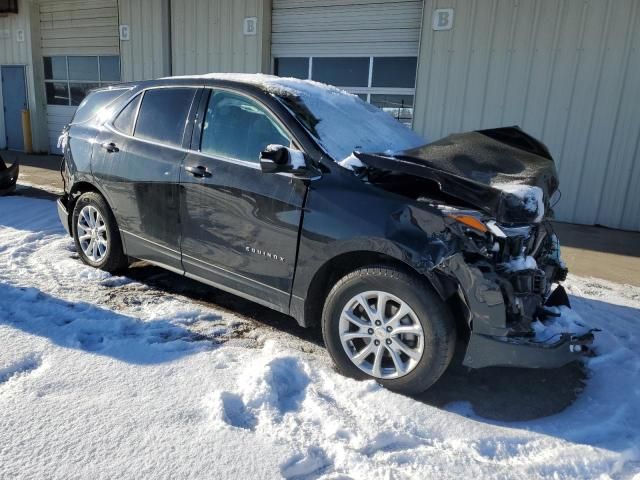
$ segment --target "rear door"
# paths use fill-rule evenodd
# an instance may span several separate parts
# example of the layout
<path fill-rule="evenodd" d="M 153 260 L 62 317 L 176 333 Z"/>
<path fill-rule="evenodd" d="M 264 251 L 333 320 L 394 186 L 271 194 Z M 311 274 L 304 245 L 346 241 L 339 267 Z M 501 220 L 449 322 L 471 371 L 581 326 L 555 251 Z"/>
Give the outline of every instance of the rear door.
<path fill-rule="evenodd" d="M 200 89 L 188 87 L 151 88 L 135 96 L 105 129 L 97 137 L 92 165 L 93 175 L 106 194 L 120 228 L 128 255 L 162 264 L 178 271 L 182 271 L 180 255 L 180 238 L 179 181 L 181 165 L 186 153 L 185 144 L 190 139 L 191 129 L 187 127 L 193 107 L 196 103 Z"/>
<path fill-rule="evenodd" d="M 182 259 L 186 275 L 203 280 L 282 311 L 288 311 L 289 297 L 296 262 L 297 242 L 303 204 L 307 188 L 303 181 L 286 175 L 262 173 L 259 164 L 259 154 L 269 144 L 291 145 L 292 137 L 286 129 L 259 100 L 230 90 L 206 90 L 202 99 L 200 130 L 197 125 L 192 148 L 185 158 L 181 179 Z"/>

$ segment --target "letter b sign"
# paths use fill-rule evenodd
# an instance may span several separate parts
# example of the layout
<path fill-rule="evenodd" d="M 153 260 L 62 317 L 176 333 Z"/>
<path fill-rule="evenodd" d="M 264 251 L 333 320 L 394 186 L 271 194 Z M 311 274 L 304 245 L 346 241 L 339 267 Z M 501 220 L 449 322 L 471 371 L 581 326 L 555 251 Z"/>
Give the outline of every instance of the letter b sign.
<path fill-rule="evenodd" d="M 450 30 L 453 25 L 454 13 L 454 9 L 448 8 L 450 9 L 437 9 L 433 11 L 432 26 L 433 30 L 439 31 L 440 30 Z"/>

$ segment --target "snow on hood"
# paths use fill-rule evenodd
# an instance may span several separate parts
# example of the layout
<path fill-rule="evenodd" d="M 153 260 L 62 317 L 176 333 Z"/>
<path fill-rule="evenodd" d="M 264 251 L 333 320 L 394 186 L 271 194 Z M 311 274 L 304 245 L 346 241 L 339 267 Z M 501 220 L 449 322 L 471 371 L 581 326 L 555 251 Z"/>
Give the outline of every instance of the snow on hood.
<path fill-rule="evenodd" d="M 540 222 L 544 216 L 545 211 L 544 196 L 543 190 L 540 187 L 516 184 L 509 184 L 501 185 L 497 184 L 493 187 L 511 194 L 520 199 L 523 203 L 525 210 L 537 215 L 534 222 Z"/>
<path fill-rule="evenodd" d="M 352 154 L 349 155 L 349 156 L 338 162 L 339 165 L 349 170 L 353 170 L 357 168 L 362 168 L 365 166 L 359 158 Z"/>
<path fill-rule="evenodd" d="M 314 81 L 260 74 L 212 73 L 197 76 L 169 77 L 174 78 L 205 79 L 244 83 L 256 86 L 280 99 L 316 140 L 329 156 L 338 161 L 346 158 L 355 150 L 373 152 L 385 152 L 389 153 L 412 148 L 425 144 L 425 140 L 387 113 L 370 104 L 363 101 L 357 96 L 333 86 Z"/>

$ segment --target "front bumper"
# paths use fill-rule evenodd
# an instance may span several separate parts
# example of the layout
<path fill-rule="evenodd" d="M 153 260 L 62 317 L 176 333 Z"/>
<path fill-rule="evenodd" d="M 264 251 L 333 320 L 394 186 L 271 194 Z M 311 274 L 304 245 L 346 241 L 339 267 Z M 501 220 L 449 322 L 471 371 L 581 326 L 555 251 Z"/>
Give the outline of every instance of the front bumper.
<path fill-rule="evenodd" d="M 504 293 L 504 279 L 494 274 L 485 274 L 478 268 L 465 262 L 462 254 L 458 253 L 444 260 L 439 266 L 440 271 L 455 278 L 471 332 L 463 364 L 472 368 L 480 368 L 490 366 L 501 366 L 535 368 L 556 368 L 593 353 L 589 347 L 594 339 L 592 331 L 578 333 L 570 331 L 562 332 L 554 343 L 537 341 L 530 324 L 535 320 L 544 318 L 546 306 L 564 304 L 568 306 L 568 300 L 562 287 L 558 287 L 554 294 L 545 299 L 542 295 L 531 294 L 532 302 L 523 304 L 522 309 L 518 314 L 513 314 L 513 304 L 508 302 L 509 296 Z M 550 315 L 550 323 L 554 322 L 553 315 Z M 560 302 L 553 303 L 560 298 Z"/>
<path fill-rule="evenodd" d="M 68 235 L 71 235 L 70 226 L 69 216 L 67 208 L 65 204 L 65 197 L 61 197 L 56 201 L 58 215 L 60 220 Z"/>
<path fill-rule="evenodd" d="M 592 355 L 592 350 L 588 347 L 593 343 L 594 337 L 592 331 L 579 336 L 575 336 L 569 333 L 562 334 L 559 340 L 551 344 L 539 343 L 526 339 L 511 337 L 494 337 L 472 333 L 463 362 L 465 366 L 473 368 L 481 368 L 491 366 L 520 367 L 527 368 L 557 368 L 576 360 L 581 357 Z"/>

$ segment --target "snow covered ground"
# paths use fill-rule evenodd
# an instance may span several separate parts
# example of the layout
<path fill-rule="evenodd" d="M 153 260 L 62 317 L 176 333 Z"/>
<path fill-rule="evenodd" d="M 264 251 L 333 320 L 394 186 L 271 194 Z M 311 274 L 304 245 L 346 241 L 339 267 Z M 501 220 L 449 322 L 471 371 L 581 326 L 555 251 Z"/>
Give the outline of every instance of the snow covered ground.
<path fill-rule="evenodd" d="M 526 478 L 640 478 L 640 288 L 571 276 L 567 284 L 573 304 L 586 322 L 605 330 L 597 337 L 598 356 L 588 361 L 586 385 L 573 403 L 560 413 L 531 420 L 506 422 L 479 415 L 471 401 L 454 401 L 439 409 L 423 401 L 393 394 L 370 382 L 356 382 L 334 373 L 323 350 L 285 330 L 275 330 L 211 304 L 123 277 L 113 277 L 80 264 L 70 238 L 64 235 L 52 201 L 18 197 L 0 198 L 0 478 L 321 478 L 325 479 Z"/>

